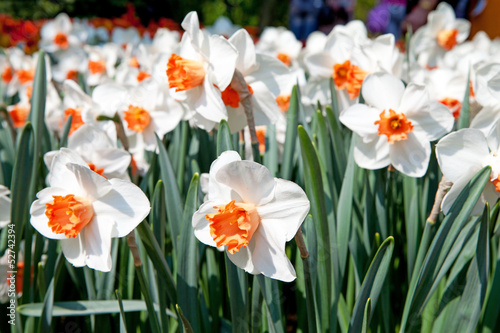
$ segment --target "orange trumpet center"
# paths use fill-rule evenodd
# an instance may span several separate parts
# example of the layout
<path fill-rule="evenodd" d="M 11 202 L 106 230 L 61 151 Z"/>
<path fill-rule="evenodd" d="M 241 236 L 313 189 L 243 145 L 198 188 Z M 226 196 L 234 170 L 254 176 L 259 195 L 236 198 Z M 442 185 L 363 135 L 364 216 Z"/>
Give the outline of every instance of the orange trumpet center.
<path fill-rule="evenodd" d="M 124 112 L 124 118 L 127 122 L 127 127 L 132 130 L 136 132 L 141 132 L 149 125 L 151 121 L 151 117 L 149 113 L 143 108 L 137 106 L 129 105 L 129 109 Z"/>
<path fill-rule="evenodd" d="M 80 108 L 75 108 L 77 109 L 71 108 L 67 108 L 64 112 L 65 117 L 64 118 L 65 123 L 68 119 L 71 114 L 72 118 L 72 121 L 69 134 L 70 135 L 76 130 L 84 124 L 81 114 L 82 109 Z"/>
<path fill-rule="evenodd" d="M 349 60 L 348 60 L 343 63 L 334 65 L 333 72 L 333 78 L 335 85 L 339 90 L 346 89 L 348 93 L 350 98 L 353 99 L 359 96 L 361 85 L 368 72 L 361 69 L 357 66 L 351 64 Z"/>
<path fill-rule="evenodd" d="M 238 252 L 241 247 L 246 247 L 249 243 L 254 233 L 257 229 L 260 223 L 260 217 L 255 209 L 255 205 L 247 203 L 237 203 L 233 200 L 227 204 L 215 208 L 219 210 L 215 213 L 205 215 L 209 221 L 210 233 L 215 242 L 218 247 L 223 246 L 227 246 L 227 250 L 232 254 Z"/>
<path fill-rule="evenodd" d="M 46 203 L 46 209 L 45 214 L 49 220 L 48 225 L 54 233 L 63 234 L 68 238 L 77 237 L 80 232 L 92 219 L 94 215 L 94 211 L 91 203 L 87 199 L 73 196 L 73 193 L 65 196 L 53 196 L 54 200 L 50 203 Z"/>
<path fill-rule="evenodd" d="M 66 75 L 66 79 L 72 80 L 77 82 L 78 80 L 78 71 L 76 70 L 69 70 Z"/>
<path fill-rule="evenodd" d="M 138 68 L 140 67 L 137 57 L 132 57 L 129 61 L 129 66 L 133 67 Z"/>
<path fill-rule="evenodd" d="M 456 99 L 446 97 L 446 98 L 443 99 L 439 101 L 442 104 L 448 107 L 448 108 L 452 113 L 455 119 L 456 119 L 459 117 L 462 104 L 461 103 L 461 102 Z"/>
<path fill-rule="evenodd" d="M 35 73 L 33 69 L 29 69 L 31 70 L 20 70 L 16 71 L 16 73 L 18 77 L 18 79 L 21 84 L 25 84 L 26 83 L 34 80 L 34 77 Z"/>
<path fill-rule="evenodd" d="M 176 91 L 185 91 L 200 85 L 203 83 L 205 76 L 205 71 L 202 63 L 200 62 L 183 58 L 174 53 L 169 59 L 166 72 L 169 80 L 169 88 L 176 88 Z"/>
<path fill-rule="evenodd" d="M 108 178 L 103 175 L 104 169 L 102 168 L 98 168 L 92 163 L 88 163 L 89 168 L 96 173 L 105 178 Z"/>
<path fill-rule="evenodd" d="M 290 95 L 279 95 L 276 99 L 276 101 L 280 109 L 283 113 L 285 112 L 289 109 L 290 103 Z"/>
<path fill-rule="evenodd" d="M 152 74 L 150 74 L 146 72 L 140 71 L 137 76 L 137 81 L 140 82 L 141 82 L 146 79 L 152 76 L 150 75 Z"/>
<path fill-rule="evenodd" d="M 29 115 L 30 109 L 27 107 L 17 104 L 13 109 L 9 111 L 9 113 L 11 117 L 15 128 L 19 128 L 23 127 L 26 122 Z"/>
<path fill-rule="evenodd" d="M 238 107 L 241 100 L 241 99 L 237 91 L 230 86 L 228 86 L 225 90 L 221 92 L 221 97 L 223 101 L 226 106 L 230 106 L 234 108 Z M 247 84 L 247 87 L 251 95 L 253 95 L 253 90 L 250 85 Z"/>
<path fill-rule="evenodd" d="M 89 72 L 92 74 L 96 74 L 103 73 L 106 71 L 106 65 L 104 60 L 94 61 L 89 60 L 88 65 Z"/>
<path fill-rule="evenodd" d="M 11 67 L 9 66 L 7 66 L 2 73 L 2 78 L 3 82 L 8 83 L 12 80 L 13 76 L 13 72 Z"/>
<path fill-rule="evenodd" d="M 54 38 L 54 43 L 63 49 L 67 49 L 69 45 L 69 43 L 66 35 L 62 33 L 58 33 Z"/>
<path fill-rule="evenodd" d="M 389 115 L 385 110 L 380 113 L 380 120 L 375 121 L 375 125 L 379 125 L 378 135 L 386 135 L 388 142 L 392 144 L 396 141 L 405 140 L 409 137 L 407 134 L 413 131 L 413 126 L 404 114 L 398 114 L 393 110 L 389 108 Z"/>
<path fill-rule="evenodd" d="M 456 44 L 457 46 L 457 42 L 456 38 L 458 34 L 458 30 L 456 29 L 451 29 L 449 30 L 443 30 L 438 33 L 437 38 L 437 43 L 443 48 L 448 51 L 452 49 Z"/>
<path fill-rule="evenodd" d="M 291 64 L 291 57 L 286 54 L 282 53 L 278 53 L 277 58 L 287 66 L 290 66 Z"/>

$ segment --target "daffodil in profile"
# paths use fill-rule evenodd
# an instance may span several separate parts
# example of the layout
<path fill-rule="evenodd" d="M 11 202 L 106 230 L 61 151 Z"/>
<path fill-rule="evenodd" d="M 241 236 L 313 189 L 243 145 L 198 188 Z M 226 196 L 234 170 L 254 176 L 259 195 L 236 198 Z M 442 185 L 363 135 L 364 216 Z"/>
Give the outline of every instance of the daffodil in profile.
<path fill-rule="evenodd" d="M 193 215 L 192 223 L 196 237 L 202 242 L 210 246 L 225 247 L 229 259 L 237 266 L 252 274 L 262 274 L 271 278 L 289 282 L 296 278 L 295 271 L 285 252 L 285 243 L 293 238 L 308 212 L 310 204 L 304 191 L 295 183 L 282 179 L 274 178 L 269 170 L 260 164 L 250 161 L 242 160 L 238 153 L 234 151 L 223 152 L 211 165 L 208 183 L 208 198 Z"/>
<path fill-rule="evenodd" d="M 107 179 L 90 169 L 88 165 L 76 159 L 63 148 L 60 153 L 53 159 L 48 182 L 51 186 L 38 192 L 37 197 L 31 207 L 31 224 L 39 233 L 48 238 L 61 240 L 62 250 L 67 260 L 76 267 L 86 266 L 101 271 L 110 271 L 112 266 L 111 253 L 111 239 L 117 237 L 124 237 L 133 230 L 149 214 L 150 208 L 149 200 L 143 192 L 131 182 L 119 179 Z"/>

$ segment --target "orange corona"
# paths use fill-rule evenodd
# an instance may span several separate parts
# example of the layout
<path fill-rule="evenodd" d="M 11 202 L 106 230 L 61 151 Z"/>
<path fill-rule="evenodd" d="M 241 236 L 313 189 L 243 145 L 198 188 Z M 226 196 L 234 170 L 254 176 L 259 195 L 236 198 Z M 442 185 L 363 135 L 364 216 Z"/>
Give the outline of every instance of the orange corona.
<path fill-rule="evenodd" d="M 104 60 L 94 61 L 89 60 L 88 65 L 89 72 L 92 74 L 98 74 L 106 72 L 106 65 Z"/>
<path fill-rule="evenodd" d="M 456 119 L 459 117 L 462 104 L 461 103 L 461 102 L 456 99 L 450 98 L 447 97 L 439 101 L 442 104 L 448 107 L 448 108 L 452 113 L 455 119 Z"/>
<path fill-rule="evenodd" d="M 218 247 L 223 246 L 227 246 L 227 250 L 232 254 L 238 252 L 241 247 L 246 247 L 249 243 L 254 233 L 257 229 L 260 223 L 260 217 L 255 209 L 255 205 L 247 203 L 237 203 L 233 200 L 227 204 L 215 208 L 219 210 L 215 213 L 206 215 L 207 220 L 209 220 L 210 233 L 215 242 Z"/>
<path fill-rule="evenodd" d="M 278 53 L 277 58 L 287 66 L 290 66 L 292 61 L 290 56 L 289 56 L 286 54 L 282 53 Z"/>
<path fill-rule="evenodd" d="M 141 82 L 146 79 L 152 76 L 148 73 L 143 71 L 139 71 L 138 75 L 137 76 L 137 81 L 140 82 Z"/>
<path fill-rule="evenodd" d="M 289 109 L 290 103 L 290 95 L 279 95 L 276 99 L 276 101 L 280 109 L 283 113 L 285 112 Z"/>
<path fill-rule="evenodd" d="M 169 88 L 176 88 L 176 91 L 183 91 L 191 89 L 202 84 L 205 77 L 205 71 L 202 63 L 200 62 L 183 58 L 174 53 L 169 59 L 166 72 L 169 80 Z"/>
<path fill-rule="evenodd" d="M 18 77 L 18 79 L 21 84 L 25 84 L 26 83 L 34 80 L 34 77 L 35 73 L 33 69 L 29 69 L 31 70 L 20 70 L 16 71 L 16 73 Z"/>
<path fill-rule="evenodd" d="M 88 163 L 89 168 L 96 173 L 105 178 L 108 178 L 103 175 L 104 169 L 102 168 L 98 168 L 92 163 Z"/>
<path fill-rule="evenodd" d="M 437 38 L 437 43 L 443 48 L 448 51 L 452 49 L 453 49 L 453 47 L 457 45 L 457 41 L 456 38 L 458 34 L 458 30 L 456 29 L 452 29 L 448 30 L 443 30 L 438 33 Z"/>
<path fill-rule="evenodd" d="M 67 49 L 69 46 L 69 44 L 67 36 L 63 33 L 57 33 L 55 37 L 54 38 L 54 43 L 60 47 L 62 49 Z"/>
<path fill-rule="evenodd" d="M 392 144 L 397 141 L 405 140 L 409 137 L 407 134 L 413 131 L 413 126 L 404 114 L 398 114 L 393 110 L 389 108 L 389 116 L 385 110 L 380 113 L 380 120 L 374 122 L 375 125 L 379 125 L 378 131 L 378 135 L 386 135 L 388 142 Z"/>
<path fill-rule="evenodd" d="M 12 80 L 13 76 L 13 72 L 11 67 L 9 66 L 7 66 L 2 73 L 2 81 L 6 83 L 8 83 Z"/>
<path fill-rule="evenodd" d="M 136 132 L 142 132 L 150 124 L 151 120 L 150 114 L 143 108 L 137 106 L 129 105 L 128 110 L 124 112 L 124 118 L 127 122 L 127 127 L 132 130 Z"/>
<path fill-rule="evenodd" d="M 69 135 L 70 135 L 76 130 L 84 124 L 81 114 L 82 108 L 68 108 L 64 110 L 64 116 L 65 114 L 64 120 L 66 122 L 71 114 L 72 120 Z"/>
<path fill-rule="evenodd" d="M 343 63 L 334 65 L 333 72 L 333 78 L 335 85 L 339 90 L 346 89 L 351 100 L 359 96 L 361 86 L 364 79 L 368 73 L 357 66 L 351 64 L 349 60 L 348 60 Z"/>
<path fill-rule="evenodd" d="M 68 238 L 76 238 L 81 231 L 92 219 L 94 215 L 92 204 L 86 199 L 77 197 L 71 193 L 65 196 L 53 196 L 53 201 L 46 204 L 46 209 L 45 214 L 49 220 L 48 225 L 55 234 L 63 234 Z"/>

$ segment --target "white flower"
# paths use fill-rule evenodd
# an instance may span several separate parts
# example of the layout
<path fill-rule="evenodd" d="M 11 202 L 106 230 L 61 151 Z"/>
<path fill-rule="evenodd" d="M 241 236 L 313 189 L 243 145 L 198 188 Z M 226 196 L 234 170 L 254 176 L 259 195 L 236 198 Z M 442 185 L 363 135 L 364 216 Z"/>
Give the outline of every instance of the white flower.
<path fill-rule="evenodd" d="M 464 42 L 468 37 L 470 30 L 470 22 L 465 19 L 456 19 L 453 8 L 448 3 L 440 2 L 435 11 L 431 12 L 428 16 L 428 23 L 417 30 L 411 40 L 410 51 L 417 59 L 419 64 L 423 67 L 431 67 L 440 66 L 447 51 L 452 50 L 456 45 Z"/>
<path fill-rule="evenodd" d="M 40 44 L 40 48 L 44 49 L 48 52 L 55 52 L 61 50 L 66 50 L 70 47 L 78 46 L 88 37 L 84 33 L 80 40 L 78 36 L 72 32 L 72 24 L 69 16 L 65 13 L 61 13 L 50 21 L 44 24 L 40 32 L 41 37 Z"/>
<path fill-rule="evenodd" d="M 6 186 L 0 185 L 0 228 L 2 228 L 6 226 L 10 222 L 11 208 L 11 199 L 7 196 L 11 193 L 10 192 Z"/>
<path fill-rule="evenodd" d="M 451 130 L 454 122 L 453 116 L 443 104 L 430 100 L 426 87 L 411 83 L 405 88 L 403 83 L 397 78 L 388 74 L 380 73 L 375 73 L 368 76 L 362 86 L 362 94 L 366 104 L 359 104 L 351 106 L 340 114 L 340 121 L 361 137 L 357 142 L 354 151 L 354 159 L 359 166 L 368 169 L 378 169 L 392 164 L 399 171 L 411 177 L 420 177 L 424 175 L 427 169 L 431 151 L 430 141 L 436 140 Z"/>
<path fill-rule="evenodd" d="M 472 215 L 481 215 L 486 201 L 492 207 L 500 196 L 500 128 L 497 123 L 487 137 L 480 130 L 468 128 L 451 133 L 440 140 L 436 146 L 436 155 L 442 172 L 445 177 L 453 183 L 453 186 L 443 199 L 441 207 L 446 215 L 462 190 L 478 171 L 488 165 L 492 168 L 490 180 L 486 185 L 476 205 L 473 209 Z"/>
<path fill-rule="evenodd" d="M 76 267 L 86 266 L 101 271 L 110 271 L 112 263 L 110 252 L 112 238 L 125 236 L 133 230 L 148 214 L 150 210 L 150 203 L 144 193 L 133 183 L 119 179 L 107 179 L 90 170 L 88 166 L 73 159 L 63 150 L 54 159 L 52 163 L 49 182 L 51 186 L 38 192 L 37 197 L 31 207 L 31 223 L 36 230 L 48 238 L 61 240 L 62 250 L 67 260 Z"/>
<path fill-rule="evenodd" d="M 293 238 L 309 210 L 309 202 L 304 192 L 299 186 L 292 182 L 276 178 L 263 166 L 252 161 L 242 161 L 238 153 L 231 151 L 223 152 L 211 165 L 209 177 L 208 201 L 202 204 L 197 212 L 193 216 L 193 224 L 195 235 L 201 242 L 211 246 L 225 246 L 228 257 L 237 266 L 252 274 L 257 274 L 261 273 L 271 278 L 288 282 L 294 280 L 296 276 L 295 271 L 285 253 L 285 243 Z"/>
<path fill-rule="evenodd" d="M 166 73 L 168 77 L 170 90 L 174 98 L 184 102 L 195 112 L 193 116 L 197 126 L 208 131 L 223 119 L 227 119 L 227 112 L 219 91 L 224 91 L 231 81 L 234 73 L 238 53 L 223 36 L 210 36 L 199 28 L 197 12 L 190 12 L 181 23 L 185 31 L 181 41 L 179 54 L 173 54 L 169 59 Z"/>

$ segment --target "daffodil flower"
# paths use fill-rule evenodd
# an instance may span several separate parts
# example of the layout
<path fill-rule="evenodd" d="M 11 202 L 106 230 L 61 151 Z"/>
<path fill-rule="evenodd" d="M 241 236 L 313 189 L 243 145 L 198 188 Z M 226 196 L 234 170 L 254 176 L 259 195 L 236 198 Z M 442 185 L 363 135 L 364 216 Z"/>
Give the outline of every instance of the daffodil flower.
<path fill-rule="evenodd" d="M 150 204 L 145 194 L 133 183 L 119 179 L 107 179 L 92 170 L 85 164 L 74 159 L 63 150 L 54 159 L 51 166 L 49 183 L 50 187 L 44 189 L 37 193 L 37 198 L 31 206 L 31 224 L 39 233 L 48 238 L 61 240 L 61 246 L 66 259 L 73 265 L 77 267 L 85 266 L 102 271 L 110 271 L 112 266 L 111 253 L 111 239 L 117 237 L 124 237 L 133 230 L 149 214 Z"/>
<path fill-rule="evenodd" d="M 252 274 L 263 274 L 271 278 L 288 282 L 294 280 L 296 276 L 295 271 L 285 253 L 285 243 L 293 238 L 308 212 L 310 204 L 303 190 L 294 183 L 273 177 L 269 170 L 263 166 L 252 161 L 242 161 L 237 152 L 229 151 L 223 153 L 212 163 L 209 174 L 208 199 L 193 216 L 192 222 L 196 238 L 208 246 L 224 246 L 230 260 L 239 267 Z"/>
<path fill-rule="evenodd" d="M 362 138 L 357 141 L 354 151 L 354 158 L 357 164 L 366 169 L 378 169 L 392 164 L 399 171 L 411 177 L 422 177 L 427 170 L 431 152 L 430 141 L 436 140 L 451 130 L 453 125 L 454 119 L 450 111 L 441 103 L 430 100 L 429 94 L 426 87 L 411 83 L 405 88 L 401 80 L 391 75 L 383 73 L 374 73 L 367 77 L 362 87 L 362 94 L 366 104 L 356 104 L 343 111 L 340 115 L 340 121 Z"/>
<path fill-rule="evenodd" d="M 65 13 L 61 13 L 52 20 L 44 24 L 40 32 L 41 36 L 40 47 L 48 52 L 54 52 L 62 50 L 66 50 L 70 47 L 75 47 L 80 46 L 82 42 L 87 37 L 85 33 L 81 40 L 77 35 L 73 33 L 72 24 L 69 16 Z"/>
<path fill-rule="evenodd" d="M 436 146 L 436 155 L 442 172 L 445 177 L 454 183 L 450 190 L 443 199 L 441 207 L 443 212 L 447 214 L 456 199 L 462 190 L 478 171 L 488 165 L 492 168 L 490 180 L 486 185 L 479 199 L 472 212 L 473 215 L 480 215 L 484 208 L 486 201 L 492 207 L 500 196 L 500 128 L 497 122 L 486 137 L 479 129 L 466 128 L 449 134 L 441 139 Z"/>
<path fill-rule="evenodd" d="M 11 205 L 11 200 L 8 196 L 10 193 L 9 189 L 5 186 L 4 185 L 0 185 L 0 228 L 2 228 L 6 226 L 10 221 Z"/>

